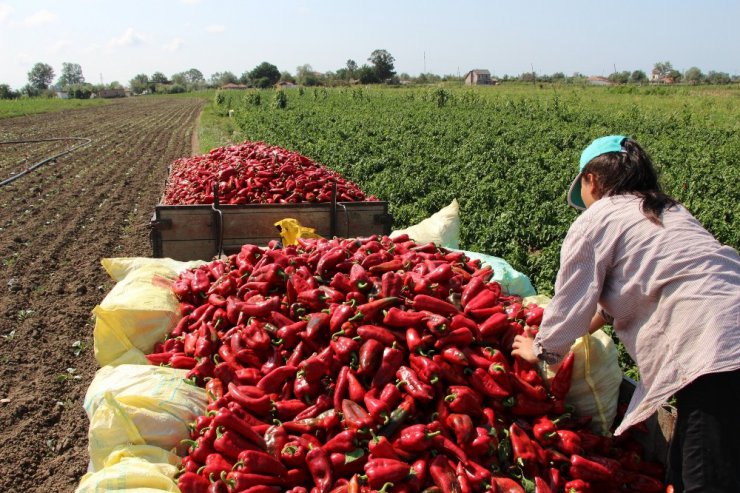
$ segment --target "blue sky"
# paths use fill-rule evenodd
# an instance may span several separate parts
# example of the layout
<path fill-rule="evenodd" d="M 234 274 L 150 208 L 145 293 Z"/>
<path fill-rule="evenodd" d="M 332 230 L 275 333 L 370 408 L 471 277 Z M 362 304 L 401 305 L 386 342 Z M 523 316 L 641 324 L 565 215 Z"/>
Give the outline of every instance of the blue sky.
<path fill-rule="evenodd" d="M 537 73 L 607 75 L 614 71 L 641 69 L 648 73 L 657 61 L 669 61 L 681 72 L 690 67 L 740 74 L 740 3 L 736 0 L 675 1 L 659 0 L 609 2 L 578 0 L 483 1 L 323 0 L 241 1 L 217 0 L 68 0 L 64 1 L 0 0 L 0 82 L 18 88 L 27 83 L 27 73 L 36 62 L 49 63 L 59 76 L 63 62 L 79 63 L 89 83 L 118 81 L 126 85 L 136 74 L 160 71 L 167 76 L 196 67 L 206 76 L 227 70 L 239 75 L 265 60 L 294 74 L 299 65 L 310 64 L 316 71 L 335 71 L 351 59 L 362 65 L 374 49 L 386 49 L 394 56 L 396 71 L 416 75 L 425 71 L 440 74 L 463 74 L 473 68 L 487 68 L 496 76 L 515 75 L 534 69 Z"/>

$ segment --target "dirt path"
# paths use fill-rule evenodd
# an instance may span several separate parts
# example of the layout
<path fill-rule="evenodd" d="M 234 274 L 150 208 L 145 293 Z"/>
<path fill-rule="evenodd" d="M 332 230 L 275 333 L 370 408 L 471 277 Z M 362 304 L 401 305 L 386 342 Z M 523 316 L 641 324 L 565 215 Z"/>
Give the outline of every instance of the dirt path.
<path fill-rule="evenodd" d="M 113 286 L 100 264 L 100 258 L 118 256 L 149 256 L 148 223 L 163 190 L 167 166 L 175 159 L 192 153 L 194 126 L 204 102 L 199 99 L 146 97 L 125 99 L 106 106 L 0 120 L 0 140 L 41 138 L 65 136 L 90 137 L 94 142 L 0 189 L 0 426 L 3 442 L 0 452 L 0 492 L 56 491 L 73 491 L 87 468 L 87 420 L 82 407 L 84 394 L 97 369 L 92 349 L 92 310 Z M 0 181 L 15 170 L 64 148 L 61 142 L 57 147 L 46 145 L 0 146 Z"/>

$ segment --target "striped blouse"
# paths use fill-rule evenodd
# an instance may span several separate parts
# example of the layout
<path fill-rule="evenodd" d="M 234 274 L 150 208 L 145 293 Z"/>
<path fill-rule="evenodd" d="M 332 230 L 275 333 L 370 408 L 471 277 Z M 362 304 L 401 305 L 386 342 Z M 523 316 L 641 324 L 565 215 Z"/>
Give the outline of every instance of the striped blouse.
<path fill-rule="evenodd" d="M 740 368 L 740 258 L 733 248 L 721 245 L 683 206 L 672 207 L 662 213 L 663 227 L 651 222 L 640 212 L 641 199 L 631 194 L 599 199 L 573 222 L 563 243 L 554 296 L 547 308 L 539 332 L 534 341 L 535 354 L 549 362 L 555 362 L 568 352 L 575 339 L 586 334 L 597 308 L 610 322 L 640 371 L 640 380 L 617 434 L 646 419 L 675 393 L 701 375 Z"/>

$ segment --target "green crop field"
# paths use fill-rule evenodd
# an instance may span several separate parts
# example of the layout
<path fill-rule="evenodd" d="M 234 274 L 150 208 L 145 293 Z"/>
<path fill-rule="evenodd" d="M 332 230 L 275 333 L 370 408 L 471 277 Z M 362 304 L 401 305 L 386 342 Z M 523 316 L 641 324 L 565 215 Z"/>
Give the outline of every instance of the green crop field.
<path fill-rule="evenodd" d="M 23 99 L 5 100 L 0 100 L 0 119 L 17 116 L 22 116 L 37 113 L 43 113 L 90 106 L 93 106 L 110 103 L 110 100 L 102 99 L 91 99 L 87 100 L 75 99 L 41 98 L 21 98 Z"/>
<path fill-rule="evenodd" d="M 648 150 L 658 167 L 666 190 L 683 202 L 721 242 L 737 247 L 740 243 L 740 199 L 737 185 L 740 181 L 740 88 L 531 86 L 515 85 L 479 88 L 317 88 L 285 90 L 281 105 L 274 90 L 218 93 L 204 120 L 226 130 L 220 141 L 211 136 L 207 143 L 212 146 L 243 140 L 259 140 L 300 152 L 343 173 L 366 191 L 388 201 L 398 228 L 417 222 L 457 198 L 461 206 L 461 248 L 501 256 L 530 277 L 539 292 L 551 293 L 559 262 L 559 247 L 577 212 L 566 205 L 565 193 L 577 170 L 580 150 L 596 137 L 614 133 L 632 136 Z M 234 109 L 233 117 L 224 116 Z"/>

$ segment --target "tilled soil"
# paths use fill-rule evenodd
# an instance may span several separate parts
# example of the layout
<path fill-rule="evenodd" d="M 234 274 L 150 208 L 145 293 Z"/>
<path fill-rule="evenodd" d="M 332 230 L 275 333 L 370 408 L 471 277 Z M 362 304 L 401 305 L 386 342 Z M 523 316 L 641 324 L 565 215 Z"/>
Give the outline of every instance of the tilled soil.
<path fill-rule="evenodd" d="M 39 139 L 57 137 L 88 137 L 93 142 L 1 188 L 0 195 L 0 429 L 3 435 L 0 450 L 0 492 L 72 492 L 88 467 L 87 437 L 88 421 L 82 406 L 85 393 L 98 367 L 93 355 L 93 307 L 101 302 L 113 284 L 99 263 L 103 257 L 151 256 L 148 223 L 163 191 L 168 165 L 179 157 L 190 155 L 195 123 L 204 102 L 198 99 L 146 97 L 117 100 L 110 105 L 0 120 L 0 141 Z M 25 168 L 76 143 L 66 142 L 0 145 L 0 181 Z"/>

